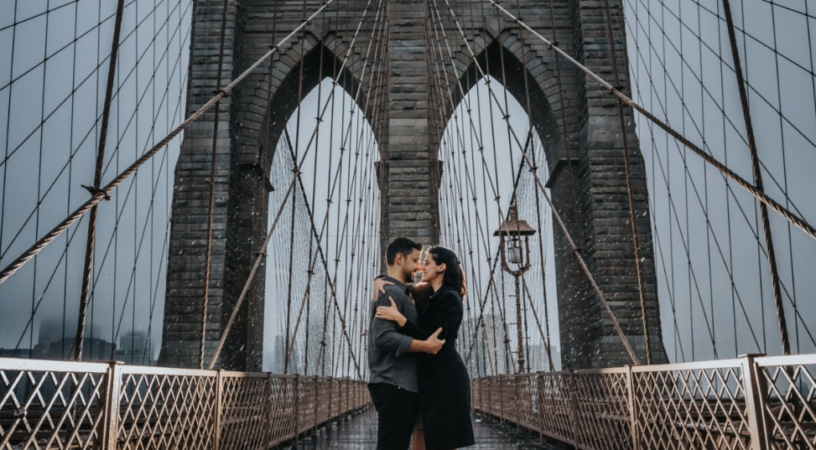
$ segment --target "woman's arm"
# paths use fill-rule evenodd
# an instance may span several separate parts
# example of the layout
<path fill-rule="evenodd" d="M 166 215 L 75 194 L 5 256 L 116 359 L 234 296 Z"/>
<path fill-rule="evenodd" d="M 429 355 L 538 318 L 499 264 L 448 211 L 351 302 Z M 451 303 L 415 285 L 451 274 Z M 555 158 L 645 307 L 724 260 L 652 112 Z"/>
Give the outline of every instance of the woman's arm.
<path fill-rule="evenodd" d="M 385 287 L 391 285 L 395 284 L 384 279 L 382 275 L 375 278 L 373 284 L 374 288 L 373 289 L 373 297 L 372 301 L 375 302 L 377 301 L 380 295 L 385 293 Z"/>
<path fill-rule="evenodd" d="M 443 329 L 442 333 L 439 335 L 439 339 L 446 339 L 448 330 L 454 328 L 461 320 L 463 316 L 463 312 L 462 303 L 459 296 L 452 292 L 447 292 L 434 300 L 437 304 L 433 308 L 430 317 L 425 321 L 424 328 L 410 321 L 405 321 L 401 328 L 400 332 L 413 338 L 423 340 L 428 338 L 439 328 Z"/>

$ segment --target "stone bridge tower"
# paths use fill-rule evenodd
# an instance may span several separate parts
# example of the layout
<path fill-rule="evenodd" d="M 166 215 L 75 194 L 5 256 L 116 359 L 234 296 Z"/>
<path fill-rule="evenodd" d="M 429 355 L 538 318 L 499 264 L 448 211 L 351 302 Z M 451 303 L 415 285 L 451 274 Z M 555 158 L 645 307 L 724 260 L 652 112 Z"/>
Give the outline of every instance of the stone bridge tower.
<path fill-rule="evenodd" d="M 580 240 L 583 255 L 640 358 L 644 354 L 637 278 L 634 266 L 622 145 L 615 101 L 600 87 L 562 59 L 563 103 L 556 83 L 555 54 L 549 47 L 501 16 L 486 0 L 449 0 L 454 11 L 468 11 L 460 22 L 481 67 L 488 73 L 501 74 L 503 59 L 505 88 L 525 105 L 524 73 L 529 77 L 533 122 L 546 148 L 548 185 L 557 208 Z M 231 312 L 267 224 L 265 189 L 269 147 L 273 149 L 297 103 L 299 63 L 303 59 L 303 95 L 319 83 L 317 66 L 330 67 L 345 55 L 350 37 L 367 2 L 363 0 L 339 0 L 330 5 L 324 17 L 309 24 L 305 33 L 290 40 L 269 62 L 263 64 L 220 105 L 214 230 L 206 353 L 211 354 Z M 439 123 L 439 109 L 450 114 L 450 108 L 432 94 L 432 63 L 428 46 L 433 44 L 426 27 L 429 10 L 437 5 L 456 59 L 444 65 L 448 81 L 457 84 L 456 73 L 473 81 L 481 76 L 443 0 L 380 0 L 390 4 L 387 62 L 387 83 L 380 96 L 359 104 L 373 126 L 383 160 L 379 164 L 382 194 L 381 241 L 405 235 L 425 243 L 435 243 L 439 233 L 435 218 L 438 210 L 437 181 L 441 170 L 437 155 L 444 123 Z M 162 355 L 164 364 L 196 368 L 200 341 L 209 180 L 214 113 L 210 112 L 186 131 L 176 171 Z M 609 320 L 588 287 L 562 234 L 555 228 L 555 250 L 563 368 L 603 367 L 626 364 L 630 362 Z M 303 21 L 303 10 L 316 11 L 322 3 L 314 0 L 229 0 L 224 64 L 221 74 L 226 84 Z M 550 1 L 554 2 L 556 37 L 559 45 L 592 71 L 611 80 L 610 43 L 606 36 L 604 3 L 596 0 L 520 0 L 522 19 L 545 36 L 550 36 Z M 223 0 L 195 0 L 188 111 L 194 111 L 211 97 L 216 86 Z M 666 361 L 661 336 L 645 175 L 630 110 L 628 135 L 646 291 L 653 361 Z M 219 362 L 222 367 L 245 370 L 260 369 L 263 299 L 261 287 L 243 308 Z M 630 92 L 620 0 L 611 0 L 617 36 L 616 45 L 624 92 Z M 367 60 L 355 49 L 343 74 L 356 85 Z M 367 40 L 375 20 L 365 20 L 358 39 Z M 573 173 L 577 202 L 572 201 L 568 168 Z M 562 108 L 565 112 L 568 143 L 563 138 Z"/>

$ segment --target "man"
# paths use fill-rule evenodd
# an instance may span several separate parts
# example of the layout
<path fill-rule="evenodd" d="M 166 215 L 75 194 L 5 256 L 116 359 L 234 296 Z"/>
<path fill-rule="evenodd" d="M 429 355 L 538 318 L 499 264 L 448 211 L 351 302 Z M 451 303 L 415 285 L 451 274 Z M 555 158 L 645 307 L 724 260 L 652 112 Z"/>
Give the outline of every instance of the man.
<path fill-rule="evenodd" d="M 424 341 L 415 340 L 398 332 L 396 323 L 376 318 L 375 314 L 377 306 L 390 306 L 392 299 L 401 313 L 409 320 L 416 322 L 418 315 L 416 308 L 408 294 L 406 285 L 420 268 L 421 245 L 407 238 L 398 238 L 389 244 L 386 254 L 388 273 L 385 279 L 393 284 L 385 288 L 371 308 L 370 317 L 368 352 L 370 375 L 368 388 L 378 416 L 378 427 L 377 450 L 408 450 L 419 409 L 419 393 L 417 369 L 413 353 L 424 352 L 434 354 L 440 350 L 445 341 L 437 339 L 441 329 Z"/>

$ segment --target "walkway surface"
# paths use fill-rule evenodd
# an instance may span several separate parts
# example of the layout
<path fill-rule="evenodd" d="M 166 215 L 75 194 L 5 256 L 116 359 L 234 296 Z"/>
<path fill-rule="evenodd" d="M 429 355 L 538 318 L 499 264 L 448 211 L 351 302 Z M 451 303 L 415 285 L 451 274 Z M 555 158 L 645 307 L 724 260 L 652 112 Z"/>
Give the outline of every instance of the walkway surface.
<path fill-rule="evenodd" d="M 322 430 L 316 438 L 307 438 L 300 443 L 299 450 L 332 450 L 336 449 L 353 450 L 376 450 L 376 414 L 373 408 L 349 420 L 343 421 L 337 424 L 330 430 Z M 539 445 L 535 436 L 517 434 L 514 428 L 500 428 L 497 422 L 484 421 L 474 416 L 474 429 L 477 445 L 466 450 L 556 450 L 557 447 Z"/>

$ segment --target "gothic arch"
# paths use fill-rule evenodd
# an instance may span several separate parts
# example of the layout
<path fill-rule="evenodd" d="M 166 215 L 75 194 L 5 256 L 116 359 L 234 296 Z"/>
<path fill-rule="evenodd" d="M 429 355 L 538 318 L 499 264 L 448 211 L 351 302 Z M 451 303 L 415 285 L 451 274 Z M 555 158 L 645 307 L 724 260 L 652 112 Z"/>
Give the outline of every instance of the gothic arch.
<path fill-rule="evenodd" d="M 554 84 L 556 70 L 551 70 L 531 48 L 526 48 L 523 55 L 516 35 L 507 30 L 494 38 L 485 30 L 482 35 L 491 38 L 486 46 L 480 48 L 475 60 L 460 71 L 458 81 L 451 72 L 449 77 L 465 89 L 473 87 L 486 76 L 499 83 L 526 109 L 527 105 L 527 88 L 525 88 L 525 75 L 528 82 L 532 123 L 544 145 L 550 172 L 557 162 L 565 157 L 563 138 L 563 126 L 560 109 L 560 103 L 557 90 L 553 90 L 549 97 L 545 91 L 546 86 Z M 461 90 L 451 89 L 453 100 L 453 108 L 449 110 L 441 129 L 445 129 L 453 111 L 457 108 L 463 99 Z M 567 116 L 577 114 L 568 107 Z M 576 131 L 568 128 L 568 136 Z M 575 87 L 563 85 L 564 90 Z M 525 58 L 528 65 L 522 64 Z"/>
<path fill-rule="evenodd" d="M 620 203 L 620 189 L 626 181 L 614 179 L 609 174 L 622 174 L 619 125 L 615 113 L 606 112 L 603 108 L 614 107 L 614 101 L 598 98 L 586 86 L 586 80 L 568 62 L 560 61 L 560 81 L 553 51 L 514 29 L 493 32 L 484 27 L 476 31 L 471 47 L 476 56 L 475 60 L 461 57 L 445 65 L 442 83 L 445 94 L 454 97 L 442 109 L 446 114 L 439 129 L 444 130 L 469 89 L 486 76 L 499 83 L 526 109 L 528 90 L 531 121 L 545 148 L 547 173 L 539 169 L 539 176 L 547 183 L 553 203 L 596 278 L 604 277 L 608 285 L 600 287 L 621 306 L 632 308 L 630 300 L 622 300 L 638 293 L 629 287 L 622 290 L 620 279 L 629 276 L 632 249 L 627 230 L 612 223 L 611 217 L 628 217 L 628 206 Z M 597 366 L 600 359 L 614 360 L 618 364 L 627 364 L 627 359 L 617 337 L 613 335 L 611 321 L 601 309 L 561 230 L 555 225 L 553 231 L 560 331 L 564 367 Z M 646 217 L 645 222 L 637 224 L 641 235 L 648 234 L 648 208 L 645 202 L 647 188 L 638 167 L 633 183 L 637 188 L 639 217 Z M 646 287 L 647 308 L 651 324 L 659 333 L 660 327 L 653 284 Z M 629 138 L 630 156 L 635 166 L 642 163 L 634 129 L 631 125 L 626 131 Z M 653 270 L 650 236 L 648 242 L 642 241 L 641 250 L 647 261 L 644 266 L 649 279 Z M 617 320 L 630 330 L 639 329 L 639 310 Z M 663 347 L 652 331 L 652 353 L 656 361 L 665 360 Z M 629 331 L 631 343 L 643 353 L 642 336 Z M 470 50 L 463 43 L 456 54 L 469 56 Z M 562 45 L 568 49 L 575 42 L 565 39 Z M 449 95 L 444 84 L 451 86 Z"/>

